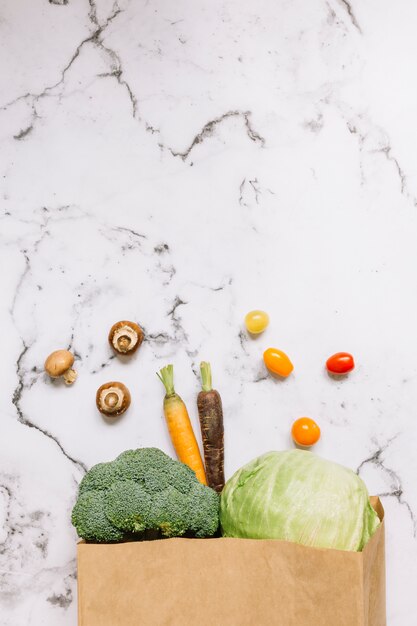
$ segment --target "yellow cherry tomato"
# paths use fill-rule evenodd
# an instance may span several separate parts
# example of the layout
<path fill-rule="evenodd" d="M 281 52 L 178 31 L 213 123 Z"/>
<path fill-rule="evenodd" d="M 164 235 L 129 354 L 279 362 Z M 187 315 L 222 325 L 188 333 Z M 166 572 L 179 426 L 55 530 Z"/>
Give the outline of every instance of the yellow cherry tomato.
<path fill-rule="evenodd" d="M 269 317 L 267 313 L 263 311 L 259 310 L 253 310 L 248 313 L 245 317 L 245 324 L 247 329 L 249 333 L 254 334 L 260 334 L 265 330 L 269 323 Z"/>
<path fill-rule="evenodd" d="M 300 446 L 309 447 L 317 443 L 320 438 L 320 429 L 316 422 L 310 418 L 306 417 L 301 417 L 293 423 L 291 432 L 294 442 Z"/>
<path fill-rule="evenodd" d="M 264 362 L 266 366 L 272 373 L 285 377 L 289 376 L 293 370 L 293 365 L 288 356 L 283 352 L 275 348 L 268 348 L 263 355 Z"/>

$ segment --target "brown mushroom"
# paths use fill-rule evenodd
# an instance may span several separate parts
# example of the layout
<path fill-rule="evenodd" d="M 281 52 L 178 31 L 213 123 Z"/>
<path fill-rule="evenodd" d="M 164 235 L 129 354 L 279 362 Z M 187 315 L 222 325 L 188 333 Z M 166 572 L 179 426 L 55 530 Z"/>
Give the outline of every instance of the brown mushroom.
<path fill-rule="evenodd" d="M 74 360 L 74 355 L 67 350 L 58 350 L 51 353 L 46 360 L 44 366 L 46 373 L 52 378 L 58 378 L 62 377 L 67 385 L 73 384 L 77 377 L 77 373 L 72 367 Z"/>
<path fill-rule="evenodd" d="M 96 404 L 99 411 L 103 414 L 110 417 L 116 417 L 124 413 L 129 408 L 131 401 L 131 396 L 129 391 L 123 383 L 114 381 L 103 384 L 97 391 L 96 396 Z"/>
<path fill-rule="evenodd" d="M 115 323 L 110 330 L 108 338 L 109 342 L 112 347 L 118 354 L 129 355 L 134 353 L 138 349 L 142 342 L 144 337 L 144 333 L 140 326 L 134 322 L 128 321 L 120 321 Z"/>

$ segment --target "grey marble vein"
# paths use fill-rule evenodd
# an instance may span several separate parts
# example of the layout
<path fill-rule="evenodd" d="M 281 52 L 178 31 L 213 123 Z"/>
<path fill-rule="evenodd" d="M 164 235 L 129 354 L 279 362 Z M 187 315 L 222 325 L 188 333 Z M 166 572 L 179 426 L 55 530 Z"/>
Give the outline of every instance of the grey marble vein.
<path fill-rule="evenodd" d="M 81 461 L 74 458 L 66 452 L 63 446 L 58 439 L 52 433 L 47 430 L 42 428 L 34 423 L 22 408 L 22 397 L 27 387 L 25 383 L 25 376 L 26 372 L 23 367 L 22 362 L 30 346 L 23 344 L 22 350 L 16 363 L 16 372 L 18 380 L 18 383 L 13 393 L 12 402 L 16 409 L 19 422 L 25 426 L 32 428 L 53 441 L 54 441 L 64 456 L 80 470 L 84 473 L 87 471 L 86 465 Z"/>
<path fill-rule="evenodd" d="M 338 0 L 340 4 L 344 7 L 353 25 L 358 31 L 358 32 L 362 34 L 362 30 L 359 24 L 352 7 L 351 3 L 346 0 Z"/>
<path fill-rule="evenodd" d="M 390 484 L 390 490 L 377 494 L 382 498 L 392 497 L 396 499 L 399 504 L 405 507 L 411 519 L 413 526 L 413 531 L 414 537 L 417 537 L 417 519 L 410 505 L 404 497 L 404 491 L 401 479 L 397 472 L 385 464 L 384 458 L 384 454 L 392 442 L 396 437 L 390 439 L 383 445 L 377 448 L 373 454 L 361 462 L 356 471 L 359 476 L 363 468 L 368 464 L 372 464 L 381 472 L 387 476 Z"/>
<path fill-rule="evenodd" d="M 212 136 L 217 126 L 229 118 L 242 118 L 246 129 L 246 133 L 250 140 L 261 145 L 263 147 L 265 144 L 265 140 L 253 127 L 250 119 L 251 113 L 250 111 L 245 111 L 231 110 L 212 120 L 206 123 L 202 129 L 193 139 L 189 146 L 183 151 L 176 151 L 171 148 L 169 149 L 173 156 L 180 157 L 184 162 L 188 158 L 195 146 L 202 143 L 207 138 Z"/>

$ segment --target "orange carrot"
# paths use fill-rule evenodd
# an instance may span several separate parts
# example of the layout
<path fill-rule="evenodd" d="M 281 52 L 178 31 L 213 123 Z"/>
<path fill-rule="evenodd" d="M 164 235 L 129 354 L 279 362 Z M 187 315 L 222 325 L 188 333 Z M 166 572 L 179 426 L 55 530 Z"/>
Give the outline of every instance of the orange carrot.
<path fill-rule="evenodd" d="M 170 435 L 173 444 L 177 455 L 180 461 L 189 466 L 195 473 L 198 479 L 202 484 L 207 485 L 206 475 L 200 452 L 192 427 L 186 407 L 179 395 L 175 393 L 173 374 L 173 365 L 168 365 L 160 370 L 158 376 L 164 385 L 166 392 L 164 400 L 164 412 Z"/>

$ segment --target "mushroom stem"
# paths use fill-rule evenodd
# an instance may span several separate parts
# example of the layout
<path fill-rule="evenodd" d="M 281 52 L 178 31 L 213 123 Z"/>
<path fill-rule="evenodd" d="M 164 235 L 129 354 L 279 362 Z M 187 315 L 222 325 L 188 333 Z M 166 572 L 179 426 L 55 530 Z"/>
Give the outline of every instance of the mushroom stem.
<path fill-rule="evenodd" d="M 110 410 L 116 410 L 119 406 L 122 403 L 119 401 L 119 397 L 118 394 L 112 391 L 113 392 L 106 393 L 108 394 L 103 397 L 103 402 L 107 409 Z"/>
<path fill-rule="evenodd" d="M 122 353 L 126 353 L 134 348 L 138 341 L 138 335 L 136 331 L 132 328 L 127 325 L 124 325 L 119 329 L 114 332 L 112 340 L 113 347 L 118 351 Z"/>
<path fill-rule="evenodd" d="M 70 369 L 62 375 L 66 384 L 69 385 L 73 384 L 77 377 L 77 373 L 74 369 Z"/>
<path fill-rule="evenodd" d="M 127 352 L 132 342 L 132 341 L 128 336 L 124 335 L 118 339 L 117 343 L 120 351 L 123 352 Z"/>

